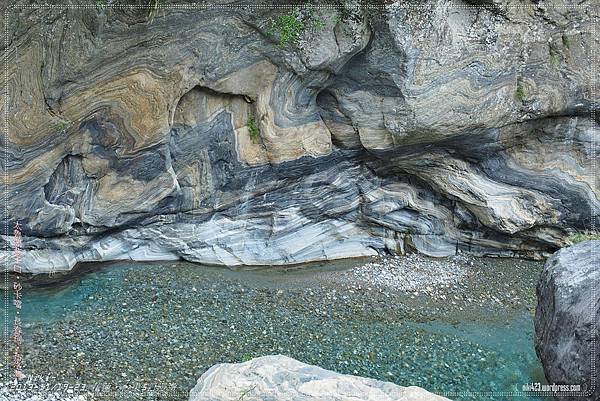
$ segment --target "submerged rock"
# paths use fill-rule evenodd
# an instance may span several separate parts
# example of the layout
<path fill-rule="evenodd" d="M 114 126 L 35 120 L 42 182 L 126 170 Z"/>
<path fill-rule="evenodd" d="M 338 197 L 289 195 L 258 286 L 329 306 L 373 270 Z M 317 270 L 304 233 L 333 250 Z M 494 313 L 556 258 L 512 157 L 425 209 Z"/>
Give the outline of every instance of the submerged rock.
<path fill-rule="evenodd" d="M 352 399 L 364 401 L 443 401 L 448 399 L 434 394 L 418 387 L 403 387 L 390 383 L 362 377 L 341 374 L 303 363 L 282 355 L 258 357 L 243 363 L 234 364 L 224 363 L 213 366 L 201 376 L 196 385 L 190 392 L 189 401 L 235 401 L 239 400 L 250 401 L 280 400 L 291 401 L 344 401 Z"/>
<path fill-rule="evenodd" d="M 546 263 L 537 288 L 538 305 L 535 316 L 535 345 L 536 351 L 542 362 L 547 380 L 551 384 L 581 385 L 581 393 L 562 392 L 555 397 L 560 400 L 586 400 L 595 401 L 600 399 L 600 387 L 596 376 L 600 370 L 599 336 L 600 310 L 600 255 L 597 251 L 600 246 L 600 241 L 588 241 L 561 250 L 554 254 Z M 595 379 L 595 389 L 591 388 Z"/>

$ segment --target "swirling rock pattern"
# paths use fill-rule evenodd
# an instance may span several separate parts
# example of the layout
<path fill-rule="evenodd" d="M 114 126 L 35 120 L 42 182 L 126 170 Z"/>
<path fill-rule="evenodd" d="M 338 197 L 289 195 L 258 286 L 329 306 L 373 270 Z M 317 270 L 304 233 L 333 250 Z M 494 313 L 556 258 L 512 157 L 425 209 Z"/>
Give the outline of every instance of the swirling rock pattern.
<path fill-rule="evenodd" d="M 439 257 L 459 252 L 540 258 L 565 244 L 569 232 L 592 228 L 600 216 L 599 179 L 596 173 L 599 152 L 598 103 L 591 88 L 599 86 L 591 66 L 600 46 L 592 31 L 600 11 L 591 4 L 490 2 L 482 5 L 435 0 L 427 2 L 364 6 L 354 4 L 297 10 L 220 2 L 205 8 L 165 7 L 149 18 L 148 10 L 124 7 L 40 8 L 17 5 L 9 10 L 8 47 L 2 47 L 9 73 L 0 79 L 8 91 L 8 128 L 3 196 L 9 198 L 1 257 L 11 265 L 14 241 L 11 227 L 18 221 L 23 229 L 23 269 L 33 272 L 70 269 L 78 262 L 120 259 L 179 259 L 225 265 L 287 264 L 347 257 L 416 251 Z M 282 47 L 274 24 L 286 12 L 304 22 L 297 39 Z"/>

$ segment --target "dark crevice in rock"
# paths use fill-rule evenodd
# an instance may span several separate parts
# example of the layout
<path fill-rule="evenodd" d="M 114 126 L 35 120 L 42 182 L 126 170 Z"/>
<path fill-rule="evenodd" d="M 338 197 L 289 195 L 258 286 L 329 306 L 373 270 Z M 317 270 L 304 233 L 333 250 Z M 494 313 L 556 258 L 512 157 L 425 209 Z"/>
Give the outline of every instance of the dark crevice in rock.
<path fill-rule="evenodd" d="M 327 125 L 331 135 L 333 145 L 340 149 L 361 147 L 358 130 L 353 124 L 352 120 L 340 109 L 337 98 L 330 90 L 324 89 L 316 96 L 316 104 L 323 122 Z M 348 128 L 343 131 L 339 126 L 331 125 L 334 124 L 340 124 Z"/>
<path fill-rule="evenodd" d="M 58 165 L 50 177 L 48 182 L 44 187 L 44 192 L 46 200 L 50 203 L 58 205 L 73 206 L 79 202 L 88 180 L 84 172 L 82 165 L 83 156 L 77 155 L 66 155 Z"/>

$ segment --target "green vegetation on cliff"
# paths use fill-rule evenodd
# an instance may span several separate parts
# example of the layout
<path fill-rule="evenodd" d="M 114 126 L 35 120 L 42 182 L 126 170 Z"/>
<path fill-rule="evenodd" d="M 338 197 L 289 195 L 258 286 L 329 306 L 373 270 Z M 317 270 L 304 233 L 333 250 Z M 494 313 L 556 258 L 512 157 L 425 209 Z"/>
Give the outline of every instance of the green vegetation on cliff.
<path fill-rule="evenodd" d="M 267 35 L 272 36 L 278 35 L 279 47 L 285 47 L 289 44 L 294 43 L 299 37 L 305 26 L 300 13 L 300 9 L 296 7 L 296 9 L 286 14 L 278 16 L 275 20 L 272 21 L 271 28 L 267 31 Z"/>
<path fill-rule="evenodd" d="M 578 232 L 569 236 L 569 240 L 572 244 L 576 244 L 581 242 L 593 240 L 600 240 L 600 232 L 596 231 L 585 231 L 583 232 Z"/>
<path fill-rule="evenodd" d="M 302 32 L 308 28 L 317 29 L 322 29 L 325 25 L 325 21 L 318 16 L 316 12 L 312 7 L 304 8 L 296 7 L 295 9 L 272 20 L 270 29 L 266 32 L 268 36 L 277 37 L 279 47 L 283 48 L 289 45 L 295 44 L 301 36 Z"/>
<path fill-rule="evenodd" d="M 525 101 L 526 97 L 526 92 L 524 88 L 519 84 L 516 89 L 515 94 L 515 95 L 521 102 Z"/>
<path fill-rule="evenodd" d="M 253 143 L 258 143 L 260 136 L 260 131 L 258 127 L 254 116 L 252 114 L 248 119 L 247 125 L 249 132 L 250 139 L 251 139 Z"/>

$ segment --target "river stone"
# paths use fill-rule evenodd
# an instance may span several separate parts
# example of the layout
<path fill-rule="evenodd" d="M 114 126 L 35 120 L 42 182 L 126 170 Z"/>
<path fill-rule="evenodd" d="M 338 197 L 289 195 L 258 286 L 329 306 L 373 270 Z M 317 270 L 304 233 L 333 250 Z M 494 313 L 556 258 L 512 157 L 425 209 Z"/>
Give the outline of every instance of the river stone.
<path fill-rule="evenodd" d="M 273 401 L 277 400 L 294 401 L 348 401 L 353 400 L 372 401 L 443 401 L 448 399 L 434 394 L 416 386 L 404 387 L 395 384 L 362 377 L 341 374 L 326 370 L 316 366 L 306 364 L 282 355 L 276 355 L 256 358 L 246 362 L 234 364 L 226 363 L 214 365 L 200 377 L 196 385 L 190 392 L 189 401 L 235 401 L 243 399 L 245 401 Z"/>
<path fill-rule="evenodd" d="M 600 257 L 597 251 L 600 246 L 600 241 L 587 241 L 561 250 L 555 253 L 546 263 L 537 287 L 538 304 L 535 316 L 535 345 L 536 351 L 542 362 L 547 380 L 551 384 L 579 384 L 585 396 L 575 398 L 574 394 L 563 393 L 556 396 L 557 400 L 586 400 L 595 401 L 600 399 L 600 388 L 595 377 L 600 369 L 600 359 L 597 345 L 600 316 Z M 595 389 L 590 394 L 592 380 L 596 381 Z"/>

